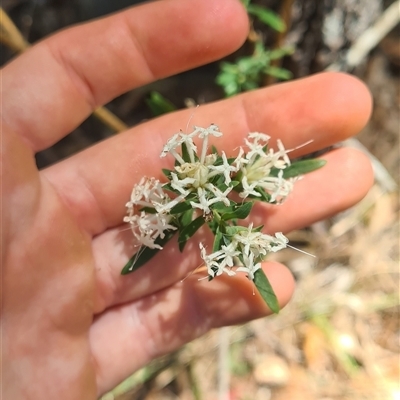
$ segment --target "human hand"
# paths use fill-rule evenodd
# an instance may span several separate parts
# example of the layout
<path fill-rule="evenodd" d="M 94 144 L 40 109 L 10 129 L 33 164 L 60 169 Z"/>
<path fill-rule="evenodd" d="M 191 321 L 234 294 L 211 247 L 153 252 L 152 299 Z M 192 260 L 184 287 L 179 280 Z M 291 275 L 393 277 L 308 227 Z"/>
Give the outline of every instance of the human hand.
<path fill-rule="evenodd" d="M 2 392 L 7 399 L 91 399 L 112 388 L 124 378 L 156 357 L 171 351 L 215 327 L 239 323 L 270 314 L 264 302 L 252 289 L 251 282 L 242 276 L 223 277 L 207 282 L 190 273 L 200 264 L 198 248 L 191 252 L 189 246 L 181 256 L 176 250 L 176 244 L 171 243 L 144 267 L 129 276 L 120 276 L 120 270 L 133 253 L 131 232 L 121 225 L 132 186 L 143 176 L 159 176 L 162 165 L 159 154 L 167 138 L 186 125 L 192 111 L 184 110 L 141 124 L 40 172 L 36 169 L 34 153 L 50 146 L 77 126 L 98 106 L 135 87 L 219 58 L 237 48 L 246 37 L 247 17 L 239 2 L 232 0 L 166 0 L 135 8 L 95 22 L 67 30 L 36 45 L 3 69 L 2 88 L 2 274 L 3 383 Z M 312 144 L 297 151 L 294 156 L 325 147 L 357 133 L 367 121 L 371 107 L 370 95 L 357 79 L 341 74 L 322 74 L 312 77 L 253 92 L 196 109 L 195 125 L 218 124 L 225 135 L 218 142 L 219 148 L 228 151 L 240 145 L 249 131 L 260 131 L 281 139 L 288 149 L 314 139 Z M 281 206 L 263 206 L 259 212 L 268 230 L 286 232 L 332 215 L 352 205 L 364 196 L 373 180 L 368 159 L 352 149 L 339 149 L 326 154 L 327 165 L 298 182 L 291 197 Z M 281 305 L 287 304 L 294 287 L 293 277 L 284 266 L 267 261 L 264 267 Z"/>

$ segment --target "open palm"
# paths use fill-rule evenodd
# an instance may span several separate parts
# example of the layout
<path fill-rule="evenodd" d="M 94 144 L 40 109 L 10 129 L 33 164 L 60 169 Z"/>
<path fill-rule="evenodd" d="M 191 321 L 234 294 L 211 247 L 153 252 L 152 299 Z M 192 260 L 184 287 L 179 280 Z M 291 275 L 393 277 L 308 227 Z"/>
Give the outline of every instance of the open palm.
<path fill-rule="evenodd" d="M 120 270 L 134 252 L 131 233 L 121 225 L 132 186 L 143 176 L 159 176 L 163 166 L 159 154 L 167 138 L 186 125 L 192 111 L 184 110 L 144 123 L 42 171 L 36 169 L 34 153 L 50 146 L 76 127 L 98 106 L 133 88 L 163 77 L 218 59 L 239 47 L 247 34 L 247 17 L 239 2 L 234 0 L 166 0 L 131 9 L 104 19 L 64 31 L 38 44 L 5 67 L 2 72 L 2 285 L 3 308 L 2 318 L 4 370 L 2 392 L 8 399 L 92 399 L 110 389 L 131 373 L 156 357 L 166 353 L 218 326 L 240 323 L 269 313 L 262 299 L 253 293 L 251 282 L 241 276 L 223 277 L 207 282 L 193 275 L 181 281 L 200 264 L 198 249 L 180 254 L 172 242 L 147 265 L 129 276 L 120 276 Z M 281 139 L 288 149 L 314 139 L 313 144 L 297 151 L 296 156 L 328 146 L 357 133 L 367 121 L 371 106 L 369 94 L 360 82 L 348 75 L 322 74 L 254 92 L 198 108 L 193 123 L 205 126 L 216 122 L 225 134 L 217 145 L 228 152 L 238 146 L 249 131 L 260 131 Z M 297 183 L 294 193 L 282 206 L 264 207 L 258 212 L 269 231 L 288 231 L 327 217 L 353 204 L 365 195 L 372 181 L 371 167 L 363 155 L 351 149 L 340 149 L 324 155 L 329 164 Z M 290 299 L 294 286 L 292 276 L 284 266 L 266 262 L 264 267 L 282 306 Z"/>

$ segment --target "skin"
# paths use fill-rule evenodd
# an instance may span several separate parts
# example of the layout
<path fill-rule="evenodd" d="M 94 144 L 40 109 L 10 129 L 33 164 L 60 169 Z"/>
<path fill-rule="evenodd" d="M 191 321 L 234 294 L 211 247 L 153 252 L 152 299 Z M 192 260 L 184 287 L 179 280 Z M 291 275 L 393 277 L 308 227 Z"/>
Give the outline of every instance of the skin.
<path fill-rule="evenodd" d="M 215 60 L 235 50 L 245 40 L 248 27 L 246 14 L 237 0 L 165 0 L 156 4 L 148 4 L 87 24 L 66 30 L 38 44 L 3 68 L 2 84 L 2 144 L 1 148 L 2 206 L 2 395 L 10 399 L 93 399 L 112 388 L 127 376 L 156 357 L 171 351 L 215 327 L 240 323 L 268 315 L 269 311 L 245 276 L 221 277 L 210 282 L 199 280 L 199 274 L 191 274 L 200 264 L 197 236 L 182 254 L 178 254 L 176 243 L 171 243 L 145 267 L 128 276 L 120 276 L 120 270 L 134 252 L 131 233 L 121 224 L 132 187 L 143 175 L 159 177 L 161 169 L 173 161 L 158 158 L 163 145 L 172 134 L 186 126 L 193 110 L 176 112 L 132 128 L 42 171 L 36 169 L 34 153 L 50 146 L 65 136 L 88 116 L 94 108 L 133 88 L 163 77 Z M 294 156 L 325 147 L 355 134 L 367 123 L 371 109 L 371 97 L 363 84 L 351 76 L 329 73 L 270 87 L 198 108 L 190 124 L 204 126 L 217 122 L 224 134 L 217 147 L 231 153 L 250 131 L 260 131 L 281 139 L 288 149 L 313 139 L 312 144 L 295 152 Z M 268 231 L 289 231 L 328 217 L 356 203 L 366 194 L 373 180 L 370 164 L 365 156 L 355 150 L 342 148 L 325 155 L 328 165 L 296 183 L 295 190 L 286 203 L 278 207 L 259 207 L 253 219 L 266 225 Z M 282 306 L 288 302 L 294 289 L 294 280 L 284 265 L 267 262 L 263 265 Z"/>

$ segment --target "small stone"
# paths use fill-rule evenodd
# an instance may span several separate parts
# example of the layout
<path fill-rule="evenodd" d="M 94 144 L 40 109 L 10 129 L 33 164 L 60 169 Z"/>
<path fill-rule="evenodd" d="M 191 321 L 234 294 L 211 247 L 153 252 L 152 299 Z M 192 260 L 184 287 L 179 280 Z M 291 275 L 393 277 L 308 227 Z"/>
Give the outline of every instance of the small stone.
<path fill-rule="evenodd" d="M 255 367 L 253 374 L 256 381 L 259 385 L 263 385 L 273 387 L 283 387 L 288 383 L 290 375 L 290 371 L 287 362 L 282 358 L 275 355 L 268 355 L 261 360 Z"/>

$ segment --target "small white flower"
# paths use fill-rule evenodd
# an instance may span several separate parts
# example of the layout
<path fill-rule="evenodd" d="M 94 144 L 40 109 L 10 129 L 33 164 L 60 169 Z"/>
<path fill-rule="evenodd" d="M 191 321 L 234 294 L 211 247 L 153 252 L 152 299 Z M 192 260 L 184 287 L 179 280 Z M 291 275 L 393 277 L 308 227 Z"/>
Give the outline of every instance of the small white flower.
<path fill-rule="evenodd" d="M 253 224 L 250 224 L 247 229 L 244 229 L 233 235 L 232 242 L 237 244 L 241 247 L 243 254 L 249 257 L 252 252 L 254 255 L 254 257 L 265 256 L 269 252 L 274 252 L 286 247 L 287 240 L 281 232 L 278 237 L 274 237 L 257 231 L 253 231 Z"/>
<path fill-rule="evenodd" d="M 258 186 L 259 182 L 253 182 L 250 186 L 248 182 L 247 176 L 243 176 L 242 180 L 241 181 L 243 189 L 242 192 L 239 193 L 239 196 L 244 199 L 251 195 L 258 197 L 261 197 L 261 194 L 254 190 Z"/>
<path fill-rule="evenodd" d="M 255 254 L 251 253 L 248 255 L 244 255 L 243 258 L 243 266 L 237 268 L 236 272 L 244 272 L 246 273 L 249 280 L 254 280 L 254 274 L 257 270 L 261 268 L 261 262 L 257 263 L 254 263 L 254 255 Z"/>
<path fill-rule="evenodd" d="M 198 188 L 197 189 L 197 193 L 199 202 L 197 203 L 193 201 L 190 202 L 193 208 L 197 208 L 203 211 L 203 214 L 209 214 L 211 211 L 209 207 L 211 202 L 207 199 L 206 194 L 207 194 L 206 190 L 201 187 L 200 187 Z"/>
<path fill-rule="evenodd" d="M 251 151 L 246 156 L 248 163 L 240 168 L 242 179 L 241 181 L 243 189 L 239 196 L 245 198 L 252 196 L 260 197 L 260 194 L 254 189 L 260 188 L 271 196 L 269 202 L 274 203 L 282 203 L 292 191 L 294 179 L 283 179 L 283 169 L 290 165 L 290 160 L 284 147 L 280 140 L 277 141 L 278 151 L 271 149 L 266 153 L 264 151 L 265 144 L 258 142 L 263 141 L 267 141 L 267 137 L 260 136 L 259 132 L 253 135 L 254 142 L 246 141 Z M 271 168 L 277 168 L 281 170 L 277 176 L 270 176 Z"/>
<path fill-rule="evenodd" d="M 219 127 L 215 124 L 211 124 L 208 128 L 204 128 L 197 126 L 195 126 L 195 128 L 194 132 L 198 133 L 199 138 L 204 139 L 208 137 L 209 136 L 220 137 L 223 135 L 221 131 L 220 133 Z"/>
<path fill-rule="evenodd" d="M 276 252 L 283 249 L 284 248 L 286 248 L 289 241 L 283 234 L 282 232 L 278 232 L 276 233 L 275 234 L 275 242 L 274 240 L 272 247 L 271 245 L 271 250 L 272 252 Z"/>
<path fill-rule="evenodd" d="M 139 215 L 132 215 L 124 219 L 125 221 L 130 223 L 132 231 L 137 240 L 143 245 L 147 247 L 152 248 L 162 249 L 163 248 L 159 245 L 154 242 L 158 237 L 163 238 L 165 237 L 164 230 L 174 230 L 178 228 L 168 223 L 168 218 L 164 215 L 145 213 L 147 212 L 142 211 Z"/>
<path fill-rule="evenodd" d="M 210 165 L 209 167 L 213 172 L 209 173 L 209 177 L 212 177 L 218 174 L 223 174 L 225 178 L 225 184 L 228 186 L 231 181 L 231 179 L 230 174 L 233 172 L 237 172 L 238 170 L 237 166 L 233 165 L 234 164 L 230 165 L 226 156 L 225 152 L 221 153 L 222 160 L 222 164 L 220 165 L 214 166 L 216 165 Z"/>
<path fill-rule="evenodd" d="M 246 154 L 246 158 L 249 160 L 253 159 L 258 156 L 263 156 L 265 155 L 264 148 L 268 143 L 271 137 L 267 135 L 259 132 L 251 132 L 245 140 L 247 147 L 251 150 Z M 250 140 L 248 139 L 252 139 L 252 141 Z"/>
<path fill-rule="evenodd" d="M 270 136 L 264 133 L 256 132 L 251 132 L 248 134 L 248 138 L 253 139 L 254 139 L 254 143 L 258 144 L 259 141 L 261 141 L 265 143 L 262 145 L 266 145 L 269 141 L 271 138 Z"/>
<path fill-rule="evenodd" d="M 128 216 L 124 217 L 124 221 L 130 224 L 132 232 L 136 238 L 141 244 L 150 248 L 162 248 L 154 241 L 159 237 L 164 238 L 166 230 L 174 230 L 178 228 L 170 224 L 172 217 L 165 212 L 173 203 L 167 194 L 163 191 L 162 184 L 156 179 L 143 177 L 139 183 L 135 185 L 132 191 L 130 202 L 127 203 Z M 139 215 L 135 214 L 143 207 L 155 208 L 156 213 L 149 213 L 142 210 Z"/>
<path fill-rule="evenodd" d="M 165 214 L 169 213 L 172 208 L 180 202 L 186 198 L 186 196 L 191 192 L 189 191 L 184 191 L 182 194 L 171 200 L 167 202 L 160 203 L 154 202 L 154 206 L 158 214 Z"/>
<path fill-rule="evenodd" d="M 227 246 L 222 245 L 221 249 L 215 252 L 208 255 L 207 256 L 206 251 L 202 243 L 200 243 L 201 256 L 204 261 L 206 265 L 208 270 L 208 274 L 213 277 L 221 275 L 224 272 L 231 276 L 236 274 L 232 269 L 234 262 L 234 258 L 240 254 L 240 252 L 236 250 L 232 243 Z"/>
<path fill-rule="evenodd" d="M 239 152 L 235 160 L 233 161 L 232 166 L 233 164 L 236 168 L 236 171 L 238 171 L 246 164 L 248 164 L 249 160 L 247 159 L 243 149 L 241 146 L 239 149 Z"/>
<path fill-rule="evenodd" d="M 283 179 L 283 170 L 278 172 L 278 177 L 267 177 L 257 182 L 257 186 L 261 187 L 265 191 L 271 195 L 270 202 L 274 202 L 281 203 L 286 199 L 293 189 L 293 185 L 294 179 Z"/>
<path fill-rule="evenodd" d="M 283 160 L 283 164 L 285 164 L 284 168 L 291 165 L 291 163 L 290 159 L 287 154 L 288 152 L 285 148 L 281 140 L 277 139 L 277 144 L 279 151 L 278 153 Z"/>
<path fill-rule="evenodd" d="M 221 249 L 223 253 L 223 261 L 221 264 L 224 268 L 226 264 L 228 267 L 233 267 L 234 263 L 234 258 L 240 255 L 240 252 L 236 247 L 234 243 L 229 243 L 229 245 L 227 246 L 223 245 L 222 244 Z"/>
<path fill-rule="evenodd" d="M 213 253 L 211 254 L 207 254 L 204 246 L 200 241 L 199 245 L 201 254 L 201 257 L 205 263 L 206 266 L 208 271 L 208 275 L 214 277 L 215 271 L 214 273 L 214 268 L 218 268 L 219 264 L 217 260 L 219 255 L 222 254 L 222 250 Z"/>
<path fill-rule="evenodd" d="M 187 177 L 188 178 L 179 179 L 178 175 L 172 172 L 171 173 L 172 180 L 171 182 L 171 186 L 182 194 L 184 194 L 188 192 L 187 187 L 194 184 L 196 179 Z"/>
<path fill-rule="evenodd" d="M 161 158 L 164 157 L 169 153 L 171 153 L 180 164 L 184 163 L 184 161 L 182 157 L 177 153 L 176 149 L 180 146 L 182 142 L 181 133 L 176 133 L 168 140 L 163 149 L 163 150 L 160 155 Z"/>
<path fill-rule="evenodd" d="M 203 164 L 207 153 L 208 147 L 208 137 L 210 136 L 219 137 L 223 135 L 222 132 L 219 131 L 219 127 L 215 124 L 211 124 L 208 128 L 204 128 L 196 126 L 194 132 L 198 133 L 199 139 L 203 139 L 202 150 L 200 158 L 200 163 L 202 163 Z"/>
<path fill-rule="evenodd" d="M 193 164 L 195 161 L 195 155 L 197 152 L 197 146 L 194 144 L 193 139 L 194 133 L 189 134 L 185 134 L 181 133 L 181 144 L 185 144 L 187 148 L 190 160 Z"/>
<path fill-rule="evenodd" d="M 229 187 L 223 192 L 220 190 L 215 186 L 210 183 L 208 183 L 204 186 L 214 195 L 214 197 L 209 204 L 213 204 L 217 202 L 223 202 L 226 206 L 230 206 L 230 201 L 227 196 L 232 191 L 232 187 Z"/>

